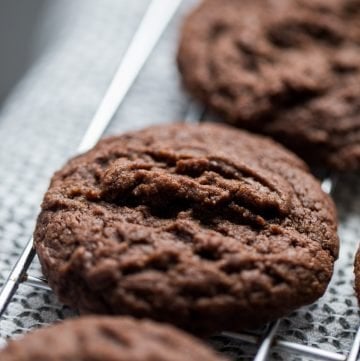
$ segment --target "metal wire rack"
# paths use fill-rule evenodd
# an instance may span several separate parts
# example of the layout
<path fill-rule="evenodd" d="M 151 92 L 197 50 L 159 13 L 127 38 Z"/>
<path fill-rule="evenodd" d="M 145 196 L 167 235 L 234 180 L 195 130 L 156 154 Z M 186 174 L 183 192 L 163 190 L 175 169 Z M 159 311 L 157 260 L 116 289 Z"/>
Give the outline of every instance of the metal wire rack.
<path fill-rule="evenodd" d="M 148 57 L 180 4 L 182 0 L 152 0 L 142 21 L 132 40 L 130 45 L 103 99 L 76 152 L 81 153 L 91 148 L 95 145 L 110 122 L 117 109 L 122 102 Z M 277 320 L 269 325 L 260 333 L 235 333 L 223 332 L 222 336 L 229 339 L 257 346 L 254 361 L 263 361 L 268 359 L 271 350 L 276 349 L 284 350 L 292 354 L 296 354 L 318 360 L 341 361 L 358 361 L 360 346 L 360 328 L 357 330 L 348 354 L 334 352 L 281 338 L 277 333 L 281 324 L 282 320 Z M 15 298 L 18 287 L 21 283 L 42 290 L 51 291 L 44 278 L 27 273 L 34 259 L 35 254 L 32 237 L 27 243 L 4 284 L 0 292 L 0 320 L 3 316 L 9 304 Z M 185 122 L 199 122 L 205 117 L 205 109 L 200 108 L 195 104 L 191 103 L 185 118 Z M 331 193 L 335 184 L 335 177 L 328 177 L 323 180 L 322 187 L 325 192 Z"/>

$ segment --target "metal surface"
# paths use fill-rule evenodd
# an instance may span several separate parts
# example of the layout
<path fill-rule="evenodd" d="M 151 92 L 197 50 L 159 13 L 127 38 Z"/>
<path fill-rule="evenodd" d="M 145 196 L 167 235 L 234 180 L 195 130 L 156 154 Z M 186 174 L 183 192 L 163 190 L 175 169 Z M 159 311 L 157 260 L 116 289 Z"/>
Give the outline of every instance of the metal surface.
<path fill-rule="evenodd" d="M 184 121 L 187 123 L 197 123 L 201 121 L 205 115 L 205 109 L 203 108 L 198 104 L 194 102 L 190 102 L 188 109 L 184 118 Z"/>
<path fill-rule="evenodd" d="M 325 193 L 330 194 L 333 192 L 337 182 L 337 175 L 335 175 L 333 174 L 326 178 L 322 181 L 321 186 L 322 189 Z"/>
<path fill-rule="evenodd" d="M 358 360 L 358 358 L 360 347 L 360 326 L 355 337 L 354 342 L 350 351 L 347 361 L 354 361 Z"/>
<path fill-rule="evenodd" d="M 276 333 L 279 327 L 280 321 L 281 320 L 278 320 L 272 323 L 271 323 L 266 333 L 265 332 L 265 336 L 260 344 L 259 348 L 254 359 L 254 361 L 263 361 L 267 359 L 269 354 L 276 335 Z"/>
<path fill-rule="evenodd" d="M 343 361 L 348 360 L 346 356 L 341 354 L 301 344 L 274 338 L 275 332 L 273 332 L 270 336 L 273 340 L 272 344 L 269 345 L 274 348 L 279 349 L 298 354 L 307 356 L 321 360 L 338 361 Z M 262 342 L 258 337 L 250 334 L 242 333 L 224 332 L 223 335 L 229 338 L 234 340 L 256 345 L 260 344 L 259 351 L 257 352 L 257 356 L 265 357 L 265 361 L 267 359 L 267 355 L 264 355 L 263 350 L 260 354 L 261 349 L 265 349 L 269 344 L 269 338 L 265 338 Z M 265 344 L 266 346 L 262 346 Z"/>
<path fill-rule="evenodd" d="M 32 246 L 32 237 L 26 245 L 24 249 L 17 262 L 10 273 L 1 290 L 0 295 L 0 318 L 5 311 L 7 306 L 11 300 L 18 287 L 19 284 L 25 276 L 25 274 L 35 255 L 35 251 Z"/>
<path fill-rule="evenodd" d="M 24 280 L 24 284 L 30 286 L 41 289 L 47 291 L 51 291 L 51 289 L 47 282 L 45 278 L 38 277 L 29 275 L 25 275 Z"/>

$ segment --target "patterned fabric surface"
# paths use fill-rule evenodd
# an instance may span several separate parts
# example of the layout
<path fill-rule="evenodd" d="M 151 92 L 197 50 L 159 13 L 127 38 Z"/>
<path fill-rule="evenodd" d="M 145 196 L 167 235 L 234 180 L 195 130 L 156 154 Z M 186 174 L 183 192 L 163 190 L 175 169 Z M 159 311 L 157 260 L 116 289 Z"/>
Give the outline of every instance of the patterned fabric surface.
<path fill-rule="evenodd" d="M 0 111 L 0 285 L 4 282 L 11 268 L 32 232 L 42 196 L 47 187 L 51 175 L 75 150 L 111 79 L 118 64 L 148 5 L 148 0 L 126 1 L 102 0 L 101 4 L 96 0 L 64 0 L 60 2 L 48 2 L 38 34 L 48 34 L 51 40 L 5 102 Z M 341 176 L 335 191 L 334 197 L 339 210 L 341 245 L 341 252 L 332 281 L 325 296 L 316 303 L 301 309 L 282 320 L 278 336 L 284 339 L 333 351 L 347 353 L 350 349 L 359 321 L 359 311 L 353 288 L 353 258 L 360 236 L 360 185 L 358 176 Z M 186 113 L 188 100 L 181 90 L 174 60 L 179 27 L 182 17 L 193 4 L 194 0 L 184 0 L 180 9 L 149 59 L 139 77 L 107 130 L 108 135 L 152 124 L 182 119 Z M 33 328 L 75 315 L 69 309 L 60 305 L 51 292 L 43 291 L 23 285 L 16 294 L 5 315 L 0 321 L 0 342 Z M 218 335 L 210 341 L 213 345 L 236 360 L 249 360 L 255 354 L 256 348 Z M 310 360 L 310 358 L 292 354 L 274 348 L 270 358 L 274 360 Z M 39 265 L 35 261 L 31 268 L 31 274 L 39 274 Z"/>

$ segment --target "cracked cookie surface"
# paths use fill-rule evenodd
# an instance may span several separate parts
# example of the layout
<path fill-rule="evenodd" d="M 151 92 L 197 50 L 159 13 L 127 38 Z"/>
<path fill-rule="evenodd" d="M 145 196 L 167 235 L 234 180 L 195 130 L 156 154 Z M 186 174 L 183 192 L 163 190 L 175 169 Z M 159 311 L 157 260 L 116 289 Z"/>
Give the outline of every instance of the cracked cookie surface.
<path fill-rule="evenodd" d="M 94 149 L 69 161 L 53 178 L 44 199 L 34 235 L 35 245 L 45 275 L 61 301 L 85 312 L 128 314 L 171 323 L 196 333 L 209 333 L 255 326 L 288 313 L 300 306 L 314 301 L 323 294 L 330 279 L 338 250 L 335 209 L 329 197 L 321 191 L 320 184 L 310 174 L 302 161 L 271 140 L 226 126 L 207 123 L 195 126 L 182 124 L 162 125 L 102 140 Z"/>
<path fill-rule="evenodd" d="M 138 321 L 125 317 L 83 317 L 78 319 L 65 321 L 59 324 L 34 331 L 15 341 L 11 341 L 0 353 L 0 360 L 5 361 L 90 361 L 197 361 L 201 360 L 216 361 L 225 361 L 225 358 L 218 356 L 210 349 L 194 338 L 170 326 L 161 325 L 148 321 Z"/>
<path fill-rule="evenodd" d="M 178 63 L 185 87 L 198 99 L 236 125 L 258 132 L 270 135 L 312 163 L 325 165 L 340 170 L 360 169 L 360 0 L 223 0 L 206 0 L 185 20 L 178 56 Z"/>

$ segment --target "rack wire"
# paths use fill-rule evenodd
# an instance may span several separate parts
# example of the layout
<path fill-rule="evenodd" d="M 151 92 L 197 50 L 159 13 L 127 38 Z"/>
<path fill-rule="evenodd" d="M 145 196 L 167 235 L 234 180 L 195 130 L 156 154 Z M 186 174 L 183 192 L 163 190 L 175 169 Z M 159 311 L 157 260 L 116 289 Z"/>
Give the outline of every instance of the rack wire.
<path fill-rule="evenodd" d="M 93 147 L 102 135 L 133 83 L 169 22 L 180 5 L 181 0 L 152 0 L 146 13 L 140 24 L 122 61 L 105 95 L 76 152 L 81 153 Z M 357 331 L 348 354 L 334 352 L 296 342 L 285 340 L 279 337 L 277 333 L 281 324 L 281 319 L 268 325 L 262 333 L 256 334 L 249 332 L 239 333 L 223 332 L 221 335 L 229 339 L 257 346 L 257 350 L 254 359 L 256 361 L 264 361 L 268 359 L 270 352 L 274 349 L 280 349 L 285 351 L 318 360 L 341 361 L 358 361 L 360 346 L 360 326 Z M 3 316 L 9 304 L 14 298 L 19 285 L 23 284 L 40 290 L 51 291 L 45 279 L 35 275 L 28 274 L 28 270 L 34 259 L 35 253 L 32 237 L 27 243 L 13 268 L 11 270 L 0 292 L 0 320 Z M 205 118 L 206 110 L 191 102 L 185 118 L 185 122 L 200 122 Z M 322 181 L 322 189 L 329 194 L 333 191 L 337 179 L 334 175 Z"/>

